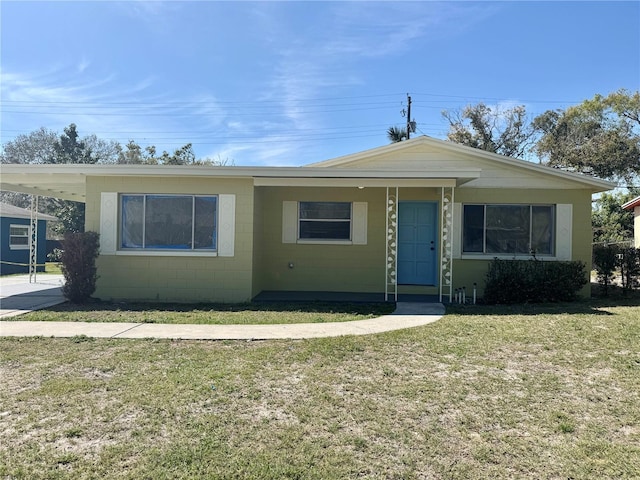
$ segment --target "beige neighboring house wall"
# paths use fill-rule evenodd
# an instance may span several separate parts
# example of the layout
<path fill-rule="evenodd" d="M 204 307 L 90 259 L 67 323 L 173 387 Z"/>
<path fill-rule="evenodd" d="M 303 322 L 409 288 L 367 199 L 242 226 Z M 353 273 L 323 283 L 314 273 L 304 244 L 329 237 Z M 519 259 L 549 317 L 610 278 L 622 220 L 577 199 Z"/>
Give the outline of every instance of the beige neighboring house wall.
<path fill-rule="evenodd" d="M 633 211 L 634 217 L 634 245 L 636 248 L 640 248 L 640 196 L 639 196 L 621 206 L 624 209 Z"/>

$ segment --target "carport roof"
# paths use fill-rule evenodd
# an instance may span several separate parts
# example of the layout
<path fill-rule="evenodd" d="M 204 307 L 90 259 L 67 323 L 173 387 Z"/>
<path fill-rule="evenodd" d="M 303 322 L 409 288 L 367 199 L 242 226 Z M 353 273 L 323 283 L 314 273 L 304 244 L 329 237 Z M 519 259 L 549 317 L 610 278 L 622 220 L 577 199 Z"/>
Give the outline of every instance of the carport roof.
<path fill-rule="evenodd" d="M 252 179 L 255 186 L 361 186 L 365 187 L 422 186 L 428 187 L 441 186 L 458 186 L 480 177 L 481 168 L 447 169 L 424 169 L 417 171 L 378 170 L 318 167 L 235 167 L 147 165 L 113 165 L 59 164 L 55 165 L 31 164 L 6 164 L 2 166 L 0 189 L 84 202 L 86 195 L 86 178 L 91 177 L 117 176 L 140 177 L 152 177 L 243 178 Z"/>

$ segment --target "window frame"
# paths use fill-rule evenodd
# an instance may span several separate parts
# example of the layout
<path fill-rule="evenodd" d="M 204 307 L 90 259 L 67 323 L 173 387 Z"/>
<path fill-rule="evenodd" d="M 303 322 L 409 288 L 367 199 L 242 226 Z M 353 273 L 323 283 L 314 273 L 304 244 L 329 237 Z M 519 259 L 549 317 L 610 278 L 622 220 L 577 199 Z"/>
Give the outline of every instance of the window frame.
<path fill-rule="evenodd" d="M 208 255 L 217 256 L 219 248 L 220 235 L 219 230 L 220 200 L 218 194 L 183 194 L 161 193 L 120 193 L 118 196 L 118 208 L 117 253 L 124 254 L 169 255 L 182 255 L 186 256 L 199 255 Z M 144 245 L 146 241 L 146 213 L 147 215 L 146 203 L 148 197 L 160 197 L 164 198 L 171 197 L 180 198 L 178 197 L 191 198 L 191 233 L 190 248 L 168 247 L 147 247 Z M 196 226 L 195 222 L 196 212 L 196 198 L 215 198 L 214 231 L 213 248 L 195 248 L 195 236 Z M 142 210 L 142 237 L 143 246 L 139 247 L 127 247 L 123 245 L 124 225 L 123 205 L 125 197 L 143 197 Z"/>
<path fill-rule="evenodd" d="M 334 244 L 353 244 L 354 213 L 354 202 L 348 201 L 329 201 L 325 200 L 319 201 L 311 201 L 303 200 L 297 202 L 297 235 L 297 242 L 302 244 L 307 243 L 317 244 L 321 243 Z M 348 238 L 313 237 L 301 237 L 301 227 L 303 222 L 316 223 L 349 223 L 348 233 Z M 302 204 L 341 204 L 349 206 L 349 218 L 301 218 Z"/>
<path fill-rule="evenodd" d="M 9 224 L 9 246 L 10 250 L 29 250 L 30 246 L 31 226 L 23 224 Z M 16 238 L 27 238 L 27 244 L 14 244 L 11 239 Z M 13 228 L 23 229 L 26 231 L 26 235 L 17 235 L 12 233 Z"/>
<path fill-rule="evenodd" d="M 552 259 L 557 256 L 557 204 L 537 203 L 478 203 L 472 202 L 462 204 L 461 219 L 461 255 L 466 258 L 478 257 L 479 258 L 495 257 L 502 258 L 524 257 L 529 258 L 534 255 L 541 258 Z M 528 207 L 529 235 L 528 246 L 529 250 L 527 253 L 509 252 L 487 252 L 487 207 Z M 534 217 L 533 212 L 533 207 L 545 207 L 550 209 L 551 217 L 549 220 L 549 225 L 551 230 L 549 242 L 550 248 L 550 253 L 533 252 L 531 248 L 534 233 L 533 228 Z M 465 250 L 467 222 L 465 220 L 466 206 L 483 207 L 482 241 L 482 251 L 473 251 Z"/>

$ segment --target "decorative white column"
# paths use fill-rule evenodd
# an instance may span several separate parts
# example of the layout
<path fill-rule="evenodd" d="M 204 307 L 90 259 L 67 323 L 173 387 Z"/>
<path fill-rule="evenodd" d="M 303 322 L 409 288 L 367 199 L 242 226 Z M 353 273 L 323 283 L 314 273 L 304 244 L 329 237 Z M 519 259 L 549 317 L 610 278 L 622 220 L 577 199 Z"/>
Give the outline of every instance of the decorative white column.
<path fill-rule="evenodd" d="M 392 188 L 387 187 L 386 192 L 386 233 L 385 286 L 385 301 L 389 300 L 391 294 L 396 302 L 398 298 L 397 275 L 397 233 L 398 227 L 397 223 L 398 217 L 398 187 Z"/>
<path fill-rule="evenodd" d="M 30 221 L 29 244 L 29 283 L 36 283 L 37 267 L 38 233 L 38 195 L 32 195 L 31 202 Z"/>
<path fill-rule="evenodd" d="M 440 282 L 439 301 L 443 302 L 443 296 L 448 296 L 449 303 L 452 301 L 453 269 L 453 235 L 454 195 L 454 187 L 441 187 L 441 237 L 440 246 L 441 250 L 440 255 Z"/>

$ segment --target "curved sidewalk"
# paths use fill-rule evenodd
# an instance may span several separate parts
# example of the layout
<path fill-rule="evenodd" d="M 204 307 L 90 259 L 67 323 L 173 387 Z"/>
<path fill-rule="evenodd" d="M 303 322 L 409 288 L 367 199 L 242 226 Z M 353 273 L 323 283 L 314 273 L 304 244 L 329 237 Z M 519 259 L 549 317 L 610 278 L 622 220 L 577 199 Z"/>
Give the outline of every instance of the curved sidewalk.
<path fill-rule="evenodd" d="M 120 323 L 0 321 L 0 336 L 15 337 L 41 336 L 46 337 L 72 337 L 81 335 L 97 338 L 131 338 L 135 339 L 148 338 L 172 339 L 227 340 L 300 339 L 373 334 L 426 325 L 440 319 L 445 313 L 444 305 L 437 303 L 407 303 L 397 303 L 397 309 L 393 314 L 365 320 L 346 322 L 263 325 L 204 325 L 182 324 Z"/>

